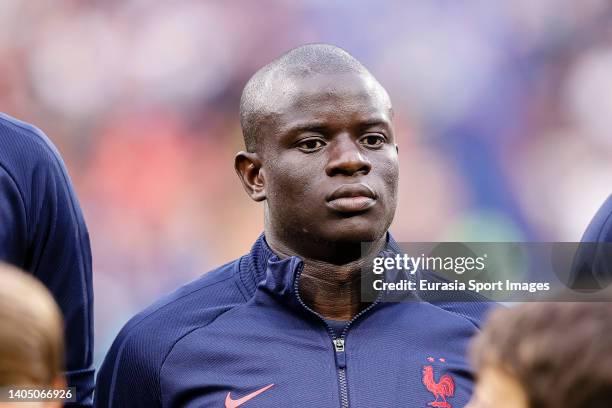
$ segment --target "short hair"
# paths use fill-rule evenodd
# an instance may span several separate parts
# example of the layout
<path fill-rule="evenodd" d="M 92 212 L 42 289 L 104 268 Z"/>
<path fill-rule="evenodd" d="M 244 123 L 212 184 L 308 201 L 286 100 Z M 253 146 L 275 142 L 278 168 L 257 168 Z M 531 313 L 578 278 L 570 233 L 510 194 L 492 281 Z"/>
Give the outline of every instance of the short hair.
<path fill-rule="evenodd" d="M 562 406 L 566 408 L 591 407 L 608 407 L 612 397 L 612 303 L 560 303 L 548 302 L 523 304 L 509 309 L 498 309 L 492 313 L 479 336 L 473 341 L 470 352 L 473 364 L 479 371 L 486 367 L 496 367 L 511 375 L 521 384 L 527 396 L 530 408 L 549 408 Z"/>
<path fill-rule="evenodd" d="M 240 103 L 240 121 L 246 149 L 251 152 L 256 152 L 259 141 L 259 134 L 264 120 L 269 114 L 268 108 L 271 99 L 269 93 L 274 86 L 278 86 L 278 78 L 295 77 L 300 78 L 315 74 L 328 74 L 354 72 L 365 74 L 373 77 L 363 65 L 346 51 L 336 46 L 327 44 L 308 44 L 293 49 L 280 56 L 260 69 L 249 79 L 242 92 Z"/>
<path fill-rule="evenodd" d="M 27 385 L 50 385 L 62 374 L 64 363 L 63 325 L 60 310 L 46 287 L 34 277 L 6 264 L 0 264 L 0 386 Z"/>

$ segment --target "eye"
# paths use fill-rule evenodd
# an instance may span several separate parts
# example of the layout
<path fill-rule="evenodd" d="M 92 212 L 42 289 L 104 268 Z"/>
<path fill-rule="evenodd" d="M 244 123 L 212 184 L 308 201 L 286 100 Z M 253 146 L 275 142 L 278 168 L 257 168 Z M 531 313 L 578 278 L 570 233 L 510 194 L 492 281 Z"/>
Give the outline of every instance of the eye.
<path fill-rule="evenodd" d="M 296 146 L 298 149 L 304 152 L 311 153 L 309 152 L 314 152 L 320 149 L 325 146 L 325 142 L 323 140 L 316 138 L 309 138 L 311 139 L 306 139 L 299 142 Z"/>
<path fill-rule="evenodd" d="M 383 135 L 377 134 L 368 134 L 361 138 L 361 143 L 367 147 L 373 148 L 377 148 L 382 146 L 386 141 L 386 140 Z"/>

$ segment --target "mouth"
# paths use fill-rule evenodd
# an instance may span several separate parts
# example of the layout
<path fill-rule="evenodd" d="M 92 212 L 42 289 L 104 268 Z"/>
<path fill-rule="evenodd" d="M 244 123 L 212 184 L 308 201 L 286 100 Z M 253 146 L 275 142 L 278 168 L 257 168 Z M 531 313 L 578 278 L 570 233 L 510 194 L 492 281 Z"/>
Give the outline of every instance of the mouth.
<path fill-rule="evenodd" d="M 345 213 L 361 212 L 369 209 L 375 205 L 377 200 L 377 197 L 374 191 L 368 186 L 362 183 L 358 183 L 354 184 L 344 184 L 337 188 L 325 198 L 328 207 L 335 211 Z"/>

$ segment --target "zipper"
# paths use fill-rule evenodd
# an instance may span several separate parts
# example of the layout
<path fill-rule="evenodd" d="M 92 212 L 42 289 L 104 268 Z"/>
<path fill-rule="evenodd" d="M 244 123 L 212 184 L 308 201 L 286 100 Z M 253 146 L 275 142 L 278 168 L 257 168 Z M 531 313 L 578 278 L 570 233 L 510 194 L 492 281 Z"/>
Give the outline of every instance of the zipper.
<path fill-rule="evenodd" d="M 379 293 L 375 301 L 367 307 L 358 313 L 349 320 L 339 336 L 337 336 L 334 330 L 330 327 L 322 316 L 304 303 L 299 293 L 299 279 L 303 270 L 304 265 L 303 261 L 296 275 L 294 282 L 294 292 L 299 302 L 305 309 L 319 318 L 323 323 L 327 331 L 331 338 L 334 350 L 337 376 L 339 386 L 340 402 L 341 408 L 349 408 L 348 387 L 346 376 L 346 358 L 345 343 L 349 328 L 355 321 L 374 307 L 379 301 L 382 295 L 382 292 Z"/>

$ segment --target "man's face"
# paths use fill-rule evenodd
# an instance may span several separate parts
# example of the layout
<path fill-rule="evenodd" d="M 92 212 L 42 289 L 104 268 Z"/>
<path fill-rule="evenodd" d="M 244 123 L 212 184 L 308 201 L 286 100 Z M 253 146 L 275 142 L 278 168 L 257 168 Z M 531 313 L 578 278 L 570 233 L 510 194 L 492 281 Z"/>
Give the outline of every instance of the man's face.
<path fill-rule="evenodd" d="M 261 138 L 259 153 L 262 160 L 261 171 L 265 186 L 268 222 L 280 236 L 331 242 L 354 242 L 373 241 L 383 236 L 392 221 L 395 212 L 398 175 L 398 156 L 391 121 L 391 106 L 386 92 L 369 76 L 357 73 L 317 74 L 299 78 L 290 78 L 273 93 L 274 104 Z"/>

